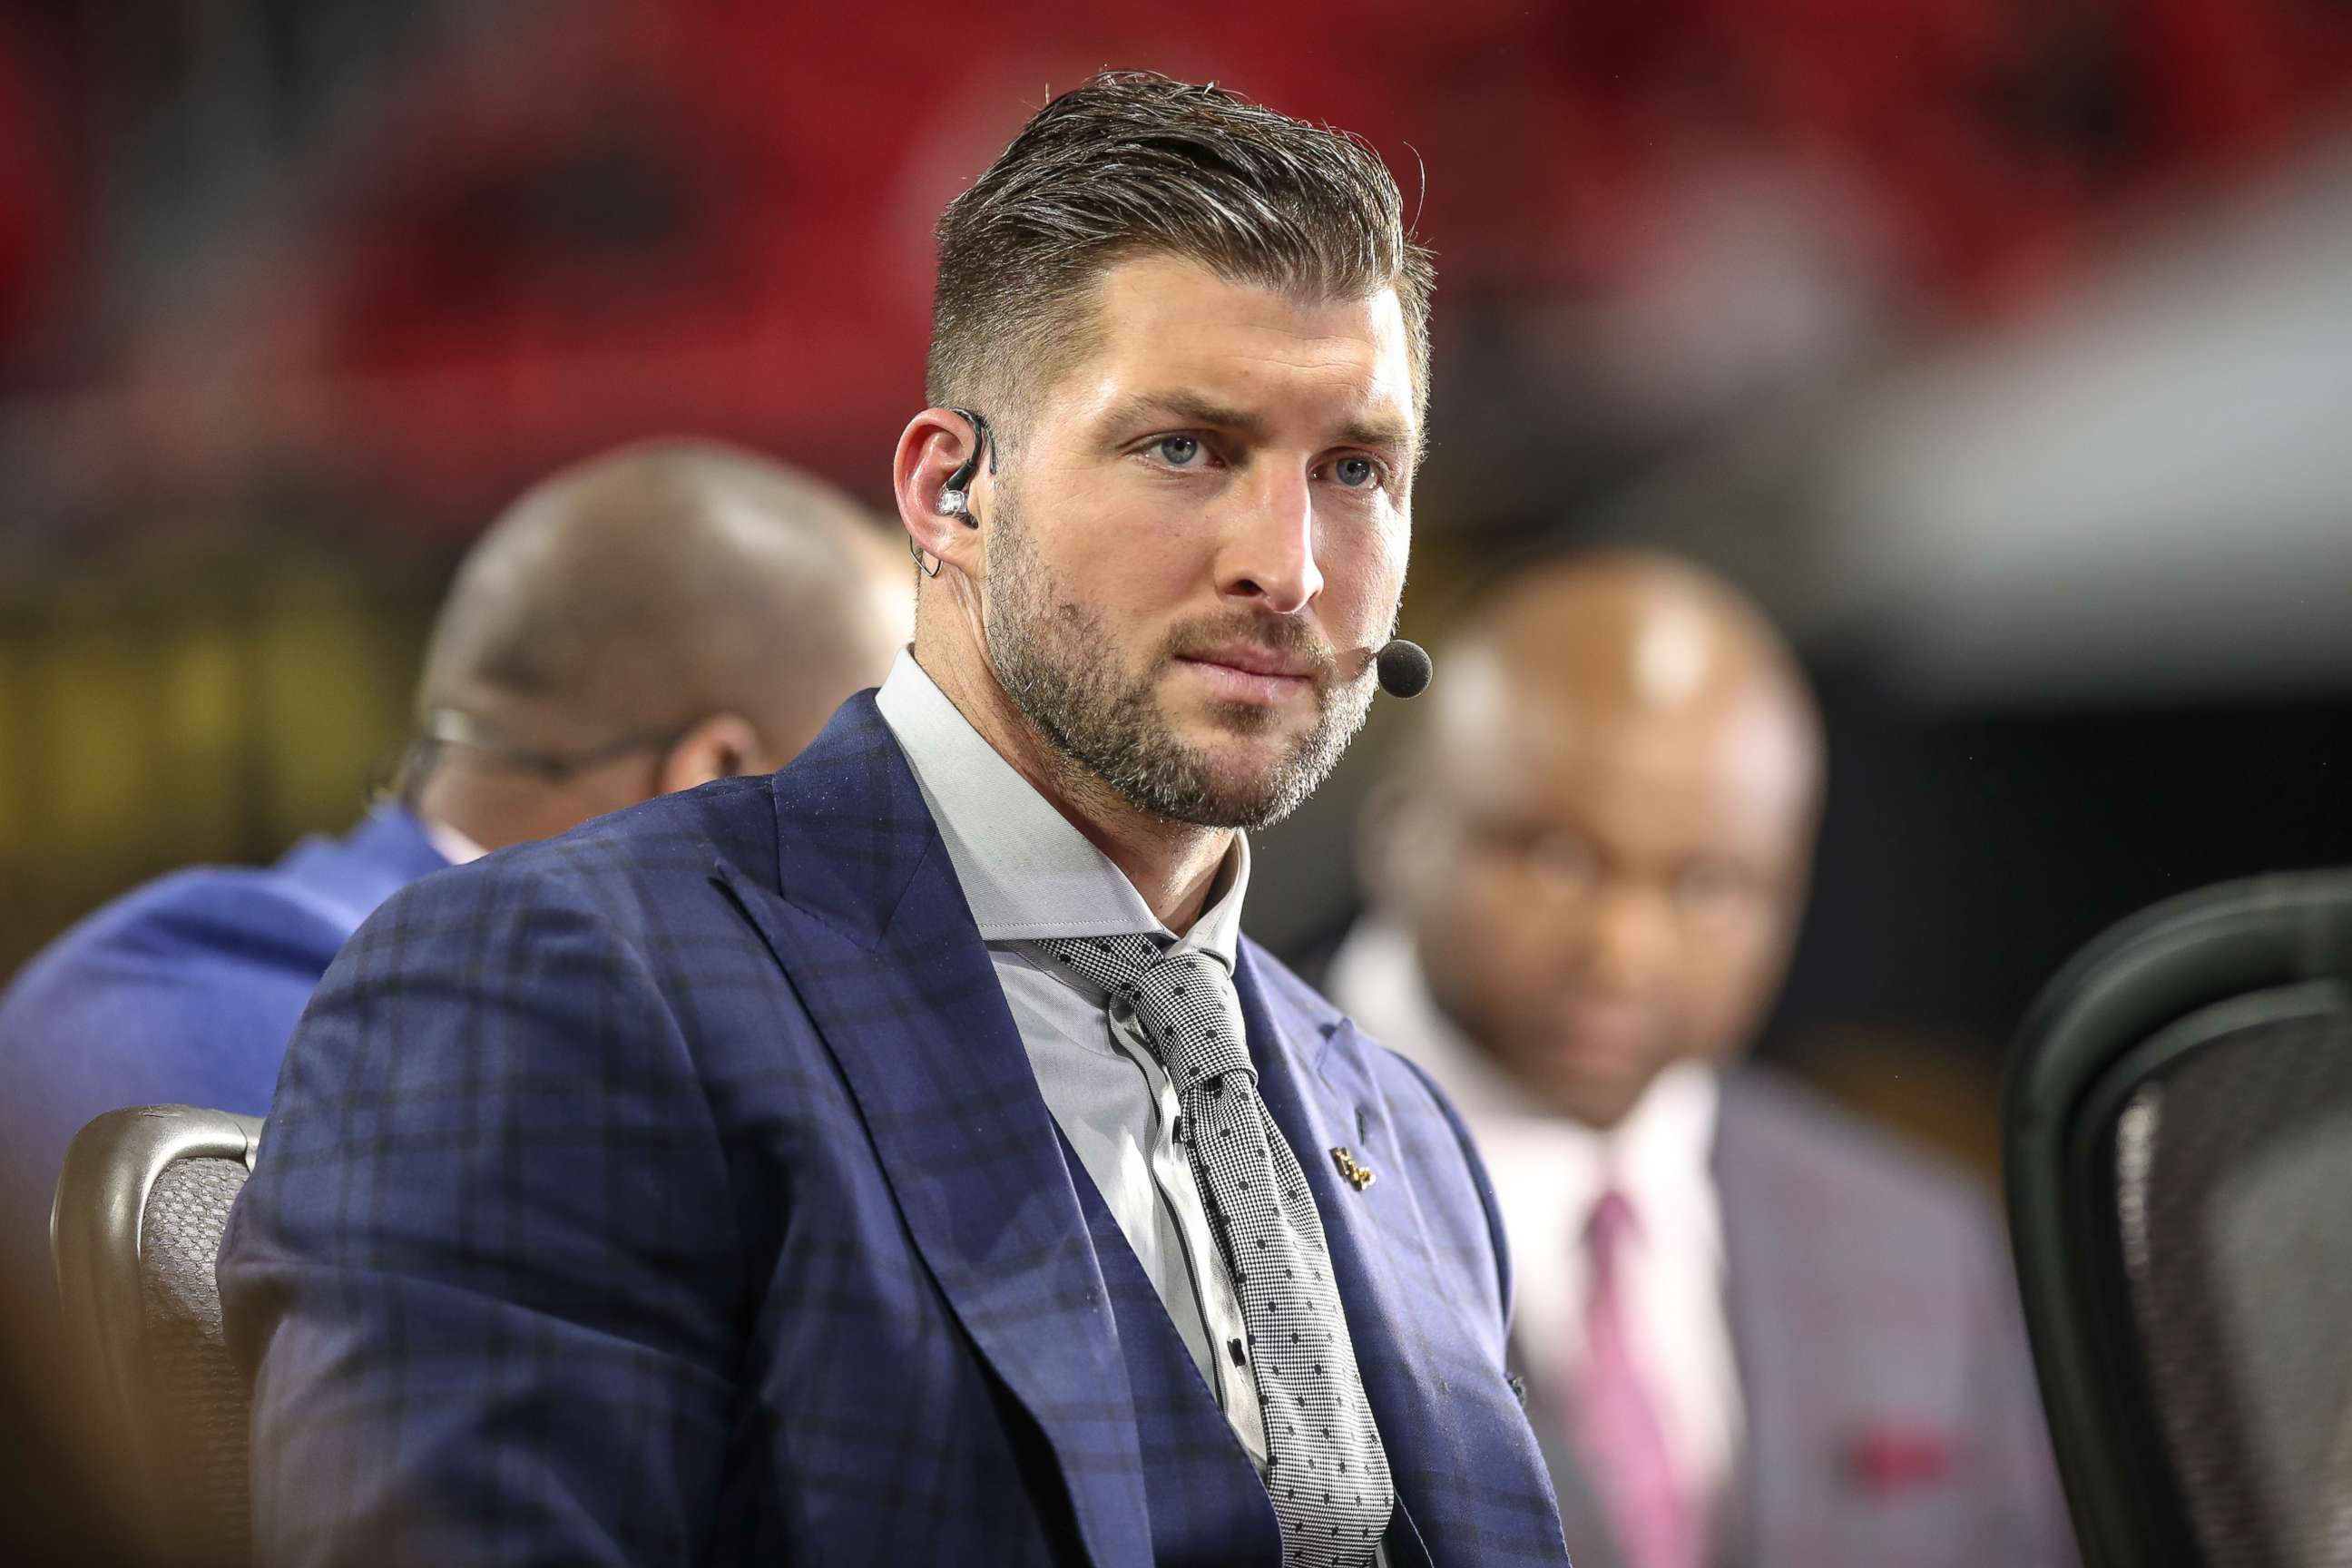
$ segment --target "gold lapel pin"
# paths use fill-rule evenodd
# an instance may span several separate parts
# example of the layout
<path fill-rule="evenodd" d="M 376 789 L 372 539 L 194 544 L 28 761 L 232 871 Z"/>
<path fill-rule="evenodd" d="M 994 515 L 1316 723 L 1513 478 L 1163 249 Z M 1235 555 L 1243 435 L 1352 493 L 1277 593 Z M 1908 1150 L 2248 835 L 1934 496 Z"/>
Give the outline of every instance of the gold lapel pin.
<path fill-rule="evenodd" d="M 1331 1148 L 1330 1152 L 1339 1173 L 1356 1191 L 1360 1192 L 1371 1185 L 1377 1178 L 1376 1173 L 1371 1168 L 1359 1162 L 1347 1147 L 1339 1146 Z"/>

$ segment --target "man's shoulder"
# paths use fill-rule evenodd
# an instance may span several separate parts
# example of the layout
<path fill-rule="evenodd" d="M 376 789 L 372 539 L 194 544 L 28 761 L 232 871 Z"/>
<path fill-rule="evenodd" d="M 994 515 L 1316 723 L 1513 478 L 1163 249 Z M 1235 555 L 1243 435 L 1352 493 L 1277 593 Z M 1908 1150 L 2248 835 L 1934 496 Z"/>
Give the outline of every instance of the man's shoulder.
<path fill-rule="evenodd" d="M 76 923 L 26 965 L 22 979 L 29 983 L 50 976 L 105 984 L 158 972 L 184 984 L 218 971 L 231 977 L 261 973 L 316 979 L 366 915 L 387 896 L 442 863 L 411 818 L 394 807 L 365 818 L 342 837 L 306 837 L 271 866 L 196 865 L 167 873 L 121 894 Z"/>
<path fill-rule="evenodd" d="M 307 895 L 300 882 L 278 868 L 202 866 L 182 868 L 137 887 L 103 905 L 66 931 L 27 964 L 22 980 L 29 984 L 47 977 L 121 974 L 168 964 L 183 973 L 213 963 L 238 970 L 323 969 L 351 928 Z"/>
<path fill-rule="evenodd" d="M 89 1117 L 111 1105 L 178 1100 L 250 1111 L 266 1104 L 280 1051 L 312 990 L 349 933 L 349 924 L 310 900 L 277 869 L 207 867 L 184 869 L 138 888 L 95 911 L 31 960 L 0 999 L 0 1060 L 21 1095 L 24 1118 L 47 1118 L 58 1135 L 40 1158 L 61 1157 L 63 1138 Z"/>
<path fill-rule="evenodd" d="M 1725 1075 L 1717 1157 L 1726 1184 L 1780 1194 L 1784 1203 L 1826 1205 L 1812 1212 L 1842 1226 L 1859 1227 L 1927 1247 L 1977 1237 L 1995 1224 L 1992 1202 L 1982 1184 L 1951 1161 L 1897 1137 L 1776 1069 L 1748 1065 Z"/>

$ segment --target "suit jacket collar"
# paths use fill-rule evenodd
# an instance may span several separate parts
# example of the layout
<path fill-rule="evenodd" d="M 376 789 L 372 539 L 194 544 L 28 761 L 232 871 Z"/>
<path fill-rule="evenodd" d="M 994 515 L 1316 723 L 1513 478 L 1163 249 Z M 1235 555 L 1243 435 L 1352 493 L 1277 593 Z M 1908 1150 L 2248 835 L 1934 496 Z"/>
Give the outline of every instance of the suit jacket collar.
<path fill-rule="evenodd" d="M 355 929 L 374 909 L 403 886 L 447 865 L 447 860 L 431 843 L 421 824 L 405 807 L 385 801 L 338 840 L 315 835 L 302 840 L 283 855 L 277 868 L 292 895 L 309 902 L 325 918 L 347 931 Z"/>
<path fill-rule="evenodd" d="M 875 949 L 919 871 L 944 869 L 944 850 L 911 772 L 887 733 L 869 692 L 850 699 L 798 760 L 771 778 L 778 847 L 777 887 L 792 903 L 864 951 Z"/>

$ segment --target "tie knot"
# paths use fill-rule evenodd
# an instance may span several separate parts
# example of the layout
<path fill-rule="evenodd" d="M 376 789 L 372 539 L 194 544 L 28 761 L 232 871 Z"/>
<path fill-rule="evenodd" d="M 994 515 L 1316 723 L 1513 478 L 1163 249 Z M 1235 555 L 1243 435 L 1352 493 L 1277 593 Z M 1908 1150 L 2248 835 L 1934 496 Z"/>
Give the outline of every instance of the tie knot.
<path fill-rule="evenodd" d="M 1059 939 L 1043 944 L 1062 963 L 1114 994 L 1131 994 L 1143 974 L 1161 954 L 1158 938 L 1138 934 L 1117 934 L 1107 936 Z"/>
<path fill-rule="evenodd" d="M 1108 937 L 1062 939 L 1045 944 L 1058 959 L 1101 987 L 1133 1010 L 1155 1052 L 1169 1068 L 1180 1096 L 1195 1089 L 1216 1092 L 1224 1075 L 1239 1070 L 1254 1076 L 1223 966 L 1212 954 L 1192 948 L 1167 949 L 1157 936 L 1116 935 Z"/>
<path fill-rule="evenodd" d="M 1114 994 L 1134 999 L 1144 991 L 1174 992 L 1192 984 L 1215 985 L 1224 979 L 1223 966 L 1214 955 L 1201 949 L 1175 946 L 1160 935 L 1118 934 L 1108 936 L 1058 939 L 1044 944 L 1061 962 Z"/>

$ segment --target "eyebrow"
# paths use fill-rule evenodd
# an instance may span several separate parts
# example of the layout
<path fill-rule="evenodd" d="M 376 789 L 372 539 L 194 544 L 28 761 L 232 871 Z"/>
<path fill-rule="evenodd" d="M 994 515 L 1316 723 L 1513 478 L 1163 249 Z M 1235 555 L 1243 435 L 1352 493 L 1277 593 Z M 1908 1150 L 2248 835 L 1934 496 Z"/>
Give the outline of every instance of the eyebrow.
<path fill-rule="evenodd" d="M 1254 440 L 1264 440 L 1269 427 L 1262 416 L 1193 392 L 1180 390 L 1158 393 L 1131 394 L 1114 403 L 1105 413 L 1104 423 L 1112 427 L 1150 424 L 1162 420 L 1232 431 Z M 1341 426 L 1339 438 L 1349 444 L 1411 454 L 1414 446 L 1403 423 L 1381 418 L 1357 418 Z"/>

